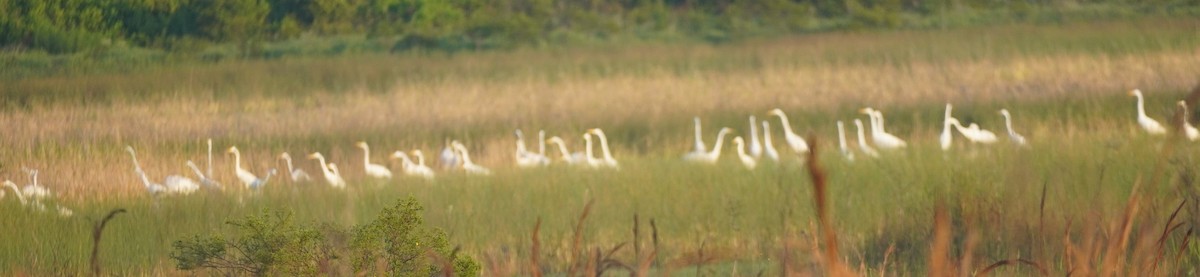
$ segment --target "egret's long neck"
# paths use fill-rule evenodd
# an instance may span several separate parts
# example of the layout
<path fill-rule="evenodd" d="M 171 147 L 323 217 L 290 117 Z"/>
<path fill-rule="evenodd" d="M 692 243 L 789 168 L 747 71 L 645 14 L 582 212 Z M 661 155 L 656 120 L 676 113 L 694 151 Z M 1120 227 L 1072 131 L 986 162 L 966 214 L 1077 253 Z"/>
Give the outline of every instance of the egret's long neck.
<path fill-rule="evenodd" d="M 206 170 L 207 168 L 207 175 L 205 176 L 213 176 L 212 165 L 212 141 L 213 140 L 209 139 L 207 140 L 208 152 L 207 165 Z"/>
<path fill-rule="evenodd" d="M 856 122 L 857 136 L 860 147 L 866 148 L 867 146 L 865 138 L 864 126 L 860 122 Z"/>
<path fill-rule="evenodd" d="M 334 175 L 326 163 L 324 158 L 322 156 L 318 156 L 317 159 L 319 163 L 322 170 L 322 172 L 327 178 L 333 175 Z"/>
<path fill-rule="evenodd" d="M 871 126 L 871 132 L 873 136 L 878 136 L 882 131 L 882 125 L 880 117 L 882 117 L 880 115 L 876 115 L 874 112 L 870 112 Z"/>
<path fill-rule="evenodd" d="M 207 179 L 207 177 L 193 164 L 190 163 L 186 165 L 195 172 L 194 173 L 200 177 L 202 179 Z"/>
<path fill-rule="evenodd" d="M 539 155 L 545 156 L 546 145 L 545 140 L 545 132 L 543 131 L 539 131 Z"/>
<path fill-rule="evenodd" d="M 242 168 L 240 164 L 240 152 L 238 151 L 234 151 L 233 153 L 235 157 L 235 168 L 238 170 L 242 170 Z"/>
<path fill-rule="evenodd" d="M 423 154 L 419 154 L 419 153 L 415 155 L 417 159 L 417 164 L 420 166 L 424 166 L 424 158 Z"/>
<path fill-rule="evenodd" d="M 284 158 L 288 171 L 289 175 L 292 172 L 294 172 L 294 169 L 292 161 L 290 157 L 291 156 L 285 156 Z"/>
<path fill-rule="evenodd" d="M 601 148 L 603 152 L 605 160 L 613 160 L 612 154 L 611 154 L 608 143 L 607 142 L 606 136 L 602 134 L 598 135 L 601 143 Z"/>
<path fill-rule="evenodd" d="M 560 152 L 563 158 L 565 159 L 569 158 L 570 154 L 569 155 L 568 151 L 562 142 L 555 141 L 554 143 L 557 145 Z"/>
<path fill-rule="evenodd" d="M 362 148 L 364 151 L 364 165 L 365 167 L 370 165 L 370 161 L 369 156 L 370 154 L 368 146 L 364 145 L 363 144 Z"/>
<path fill-rule="evenodd" d="M 741 157 L 748 157 L 750 156 L 746 154 L 745 146 L 744 143 L 737 143 L 736 148 L 737 148 L 737 152 L 740 158 Z"/>
<path fill-rule="evenodd" d="M 952 124 L 952 122 L 948 120 L 944 120 L 943 123 L 943 127 L 942 136 L 946 136 L 950 135 L 950 128 Z"/>
<path fill-rule="evenodd" d="M 593 161 L 595 159 L 593 155 L 593 145 L 592 140 L 586 138 L 585 143 L 585 152 L 586 157 L 589 162 Z"/>
<path fill-rule="evenodd" d="M 779 116 L 785 132 L 786 133 L 790 136 L 795 136 L 795 134 L 792 129 L 790 125 L 790 123 L 788 119 L 784 114 L 780 113 L 781 114 L 776 114 Z"/>
<path fill-rule="evenodd" d="M 770 131 L 769 125 L 764 120 L 763 129 L 763 140 L 764 146 L 768 148 L 773 149 L 773 144 L 771 136 Z"/>
<path fill-rule="evenodd" d="M 473 164 L 473 163 L 470 158 L 467 149 L 464 147 L 459 147 L 459 150 L 461 153 L 464 164 Z"/>
<path fill-rule="evenodd" d="M 718 136 L 716 142 L 709 155 L 713 156 L 714 157 L 719 157 L 723 144 L 723 140 L 724 138 L 728 133 L 727 131 L 723 131 L 718 134 Z"/>
<path fill-rule="evenodd" d="M 11 188 L 21 204 L 24 205 L 26 204 L 26 201 L 23 196 L 20 190 L 13 183 L 9 182 L 5 183 L 5 186 Z M 143 179 L 145 179 L 144 175 L 143 174 Z"/>
<path fill-rule="evenodd" d="M 838 122 L 837 127 L 838 127 L 839 141 L 839 146 L 842 150 L 847 148 L 847 144 L 845 136 L 844 125 L 840 122 Z"/>
<path fill-rule="evenodd" d="M 751 116 L 749 120 L 750 120 L 750 132 L 749 137 L 752 143 L 753 144 L 758 142 L 758 135 L 755 117 Z"/>
<path fill-rule="evenodd" d="M 1137 107 L 1138 115 L 1139 119 L 1148 117 L 1145 112 L 1143 96 L 1139 93 L 1137 94 L 1135 94 L 1135 95 L 1137 99 Z"/>
<path fill-rule="evenodd" d="M 1015 133 L 1015 131 L 1013 129 L 1011 119 L 1009 115 L 1010 114 L 1004 114 L 1006 125 L 1007 130 L 1010 135 L 1014 135 Z"/>
<path fill-rule="evenodd" d="M 695 142 L 702 144 L 702 130 L 701 123 L 699 118 L 695 118 L 694 123 L 695 126 L 694 131 Z"/>

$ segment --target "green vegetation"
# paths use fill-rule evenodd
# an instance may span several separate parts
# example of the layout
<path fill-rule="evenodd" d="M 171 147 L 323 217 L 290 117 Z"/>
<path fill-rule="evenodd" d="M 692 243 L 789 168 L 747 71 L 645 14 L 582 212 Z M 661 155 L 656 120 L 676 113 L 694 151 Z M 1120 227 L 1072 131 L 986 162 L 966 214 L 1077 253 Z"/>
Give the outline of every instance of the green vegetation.
<path fill-rule="evenodd" d="M 1147 93 L 1147 113 L 1165 123 L 1200 71 L 1195 19 L 1160 19 L 1036 26 L 1016 25 L 940 30 L 837 32 L 782 39 L 757 39 L 718 45 L 679 44 L 444 54 L 381 54 L 173 64 L 126 71 L 37 73 L 15 78 L 2 88 L 0 177 L 23 183 L 22 165 L 42 169 L 41 179 L 77 217 L 62 218 L 24 208 L 9 196 L 0 200 L 0 275 L 87 275 L 92 221 L 116 207 L 129 210 L 106 225 L 98 260 L 105 275 L 179 275 L 177 245 L 211 246 L 215 237 L 228 246 L 263 241 L 274 249 L 335 250 L 330 275 L 405 271 L 381 261 L 413 257 L 413 239 L 435 250 L 437 256 L 475 260 L 487 276 L 554 274 L 604 268 L 614 273 L 646 264 L 652 272 L 688 275 L 770 275 L 821 270 L 829 259 L 816 255 L 826 248 L 815 215 L 813 185 L 796 157 L 748 171 L 728 155 L 716 167 L 685 164 L 678 158 L 690 145 L 692 116 L 701 116 L 708 136 L 724 125 L 744 136 L 747 115 L 771 120 L 776 144 L 786 154 L 776 120 L 763 115 L 769 108 L 782 107 L 800 133 L 813 134 L 829 179 L 826 196 L 844 264 L 866 276 L 886 272 L 914 275 L 946 269 L 930 257 L 944 256 L 969 274 L 1000 260 L 1026 259 L 1055 274 L 1094 272 L 1188 274 L 1200 268 L 1200 246 L 1193 244 L 1200 192 L 1195 182 L 1200 146 L 1142 134 L 1134 122 L 1133 98 L 1122 93 L 1137 86 Z M 519 171 L 512 164 L 512 129 L 545 130 L 578 150 L 580 133 L 591 126 L 604 128 L 622 165 L 618 172 L 562 166 Z M 410 177 L 381 182 L 362 176 L 362 153 L 353 142 L 371 142 L 373 163 L 390 151 L 420 149 L 431 157 L 448 137 L 466 142 L 475 160 L 496 172 L 487 178 L 442 171 L 432 182 Z M 243 151 L 242 165 L 256 172 L 283 165 L 275 158 L 284 150 L 296 157 L 318 150 L 341 167 L 351 185 L 343 191 L 316 184 L 294 184 L 277 177 L 261 192 L 245 191 L 232 175 L 232 159 L 219 153 L 233 144 Z M 909 141 L 911 148 L 877 159 L 842 160 L 836 150 L 834 122 L 865 118 L 854 111 L 866 105 L 884 110 L 889 131 Z M 133 145 L 152 180 L 189 172 L 183 161 L 204 162 L 206 136 L 216 142 L 215 177 L 226 189 L 179 197 L 147 198 L 122 147 Z M 1013 111 L 1015 127 L 1032 141 L 1029 148 L 971 145 L 960 140 L 949 153 L 936 147 L 944 103 L 954 103 L 956 117 L 1004 135 L 1000 107 Z M 1000 274 L 1033 275 L 1029 266 L 998 268 Z M 432 257 L 407 269 L 449 264 Z M 317 173 L 314 162 L 297 157 L 296 166 Z M 262 211 L 291 211 L 283 218 Z"/>

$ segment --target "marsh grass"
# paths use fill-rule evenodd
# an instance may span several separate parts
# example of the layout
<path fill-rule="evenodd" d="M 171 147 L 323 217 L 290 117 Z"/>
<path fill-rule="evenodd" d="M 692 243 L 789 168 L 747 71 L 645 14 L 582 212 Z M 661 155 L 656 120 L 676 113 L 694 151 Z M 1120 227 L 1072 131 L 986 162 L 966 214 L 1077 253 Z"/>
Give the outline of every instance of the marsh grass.
<path fill-rule="evenodd" d="M 1109 227 L 1134 198 L 1133 184 L 1142 179 L 1137 218 L 1128 230 L 1134 250 L 1145 248 L 1145 232 L 1173 247 L 1188 239 L 1182 226 L 1160 237 L 1162 221 L 1187 196 L 1187 226 L 1195 223 L 1194 174 L 1200 149 L 1186 143 L 1175 146 L 1159 172 L 1150 166 L 1161 159 L 1162 139 L 1143 135 L 1133 122 L 1134 101 L 1123 92 L 1136 86 L 1146 91 L 1150 116 L 1164 120 L 1200 70 L 1194 20 L 1038 27 L 1014 26 L 964 30 L 839 33 L 717 46 L 677 45 L 434 56 L 376 56 L 185 66 L 144 72 L 21 79 L 2 86 L 7 105 L 0 114 L 7 130 L 0 138 L 0 176 L 24 183 L 21 165 L 43 170 L 42 179 L 78 216 L 58 219 L 30 211 L 9 199 L 0 200 L 0 274 L 87 275 L 92 223 L 114 207 L 130 211 L 107 226 L 98 256 L 105 272 L 120 275 L 175 274 L 168 254 L 170 243 L 185 235 L 218 231 L 225 221 L 270 209 L 292 209 L 296 221 L 352 226 L 369 220 L 395 200 L 412 195 L 423 203 L 428 224 L 445 229 L 451 241 L 476 258 L 487 256 L 516 275 L 595 270 L 605 255 L 645 274 L 676 272 L 725 275 L 819 270 L 817 261 L 843 259 L 844 265 L 894 273 L 933 272 L 928 260 L 934 228 L 947 228 L 946 264 L 961 264 L 956 272 L 1026 256 L 1055 273 L 1098 257 L 1118 233 Z M 691 116 L 702 116 L 708 134 L 724 125 L 744 131 L 747 114 L 763 117 L 768 108 L 783 107 L 801 132 L 815 134 L 823 149 L 834 149 L 834 121 L 862 117 L 854 111 L 866 105 L 884 109 L 889 129 L 911 142 L 909 150 L 849 163 L 829 150 L 820 155 L 828 180 L 825 196 L 840 249 L 838 258 L 821 258 L 813 197 L 812 183 L 795 157 L 748 172 L 729 158 L 710 168 L 677 161 L 690 143 Z M 518 171 L 510 167 L 513 127 L 565 137 L 573 151 L 581 142 L 577 135 L 589 127 L 604 127 L 622 164 L 621 171 L 593 171 L 561 166 Z M 352 143 L 363 139 L 372 145 L 374 163 L 393 150 L 420 148 L 432 157 L 447 137 L 466 141 L 475 160 L 494 169 L 497 175 L 485 178 L 445 172 L 432 181 L 405 178 L 383 181 L 360 178 L 362 153 Z M 340 166 L 352 183 L 344 192 L 319 184 L 292 184 L 278 177 L 261 193 L 239 188 L 225 147 L 240 147 L 246 167 L 257 173 L 282 165 L 274 158 L 284 150 L 296 157 L 318 150 Z M 159 199 L 147 198 L 121 146 L 133 145 L 152 179 L 189 172 L 182 164 L 190 159 L 203 166 L 205 137 L 215 138 L 215 178 L 225 183 L 225 191 Z M 934 144 L 944 102 L 955 103 L 955 116 L 1002 133 L 1001 107 L 1012 110 L 1016 127 L 1033 142 L 1027 150 L 1004 144 L 983 148 L 958 141 L 953 152 L 943 153 Z M 633 247 L 614 248 L 630 241 L 631 214 L 653 219 L 653 254 L 638 256 Z M 1183 242 L 1183 247 L 1154 249 L 1177 268 L 1194 270 L 1200 247 Z M 296 163 L 310 173 L 318 172 L 313 161 L 297 159 Z M 944 203 L 945 220 L 935 224 L 936 202 Z M 1005 266 L 996 273 L 1031 273 L 1023 268 Z M 594 200 L 584 225 L 579 208 Z M 537 246 L 529 238 L 536 225 Z M 772 136 L 783 146 L 778 128 Z"/>

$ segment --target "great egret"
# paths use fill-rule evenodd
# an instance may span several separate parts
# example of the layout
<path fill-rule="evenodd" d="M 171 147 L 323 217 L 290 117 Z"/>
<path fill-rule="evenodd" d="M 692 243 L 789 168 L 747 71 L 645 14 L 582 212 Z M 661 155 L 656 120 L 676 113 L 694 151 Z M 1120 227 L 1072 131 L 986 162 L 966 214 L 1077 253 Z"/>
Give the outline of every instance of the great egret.
<path fill-rule="evenodd" d="M 793 132 L 787 117 L 781 109 L 775 108 L 768 113 L 771 115 L 775 115 L 779 117 L 784 130 L 785 140 L 795 153 L 800 154 L 806 153 L 809 151 L 809 147 L 806 141 L 800 136 Z"/>
<path fill-rule="evenodd" d="M 870 157 L 875 158 L 879 157 L 879 153 L 869 145 L 867 143 L 865 136 L 864 127 L 862 121 L 859 119 L 855 119 L 855 124 L 857 129 L 857 133 L 858 143 L 860 150 L 866 155 Z"/>
<path fill-rule="evenodd" d="M 314 152 L 307 157 L 310 159 L 315 159 L 318 161 L 324 177 L 328 184 L 336 188 L 345 188 L 346 184 L 344 180 L 336 170 L 332 164 L 327 164 L 322 154 L 318 152 Z"/>
<path fill-rule="evenodd" d="M 159 195 L 166 192 L 168 190 L 162 185 L 151 182 L 147 175 L 141 167 L 136 157 L 136 154 L 134 150 L 131 146 L 126 146 L 126 151 L 130 153 L 132 159 L 135 166 L 135 173 L 139 176 L 143 183 L 147 191 L 152 195 Z"/>
<path fill-rule="evenodd" d="M 561 155 L 562 159 L 569 164 L 575 164 L 579 163 L 586 162 L 586 158 L 583 152 L 577 152 L 573 154 L 570 154 L 567 149 L 564 142 L 561 138 L 557 136 L 553 136 L 547 140 L 548 143 L 557 145 Z"/>
<path fill-rule="evenodd" d="M 45 187 L 40 185 L 38 181 L 38 176 L 39 170 L 28 168 L 23 167 L 22 170 L 29 175 L 31 183 L 25 186 L 21 191 L 24 196 L 36 200 L 38 200 L 52 197 L 52 194 L 49 189 Z"/>
<path fill-rule="evenodd" d="M 293 162 L 291 157 L 288 152 L 284 152 L 278 157 L 284 160 L 287 167 L 288 176 L 292 182 L 312 182 L 312 177 L 308 173 L 301 169 L 293 167 Z"/>
<path fill-rule="evenodd" d="M 600 128 L 593 128 L 588 130 L 589 133 L 595 135 L 600 139 L 600 143 L 603 156 L 602 164 L 606 166 L 613 168 L 619 168 L 619 165 L 617 161 L 613 156 L 610 150 L 606 135 Z"/>
<path fill-rule="evenodd" d="M 951 129 L 950 129 L 952 125 L 950 121 L 952 117 L 952 105 L 947 102 L 943 123 L 943 129 L 940 135 L 939 140 L 942 151 L 948 151 L 952 145 L 953 136 Z"/>
<path fill-rule="evenodd" d="M 949 121 L 966 139 L 974 143 L 991 144 L 997 142 L 998 140 L 997 136 L 990 131 L 981 129 L 977 124 L 973 123 L 968 127 L 964 128 L 958 120 L 952 117 Z"/>
<path fill-rule="evenodd" d="M 885 131 L 884 126 L 884 120 L 881 112 L 872 108 L 868 107 L 859 111 L 866 114 L 867 114 L 871 120 L 871 126 L 872 140 L 878 148 L 886 150 L 902 148 L 906 147 L 907 145 L 905 141 Z"/>
<path fill-rule="evenodd" d="M 706 153 L 688 153 L 683 158 L 685 161 L 715 164 L 718 160 L 720 156 L 724 137 L 733 130 L 729 128 L 722 128 L 719 132 L 715 143 L 711 150 Z"/>
<path fill-rule="evenodd" d="M 5 180 L 2 186 L 12 189 L 20 204 L 25 207 L 29 207 L 39 212 L 44 212 L 46 209 L 45 205 L 36 199 L 26 200 L 21 190 L 14 183 L 9 180 Z M 73 211 L 60 205 L 55 208 L 60 216 L 67 217 L 73 215 Z M 1 187 L 0 191 L 4 190 Z"/>
<path fill-rule="evenodd" d="M 188 166 L 199 179 L 201 184 L 205 186 L 217 189 L 222 189 L 221 185 L 217 182 L 204 174 L 193 161 L 190 160 L 186 161 L 186 166 Z"/>
<path fill-rule="evenodd" d="M 452 146 L 460 153 L 458 153 L 462 160 L 462 166 L 464 170 L 471 174 L 482 175 L 491 175 L 491 171 L 488 169 L 479 165 L 473 163 L 470 158 L 467 150 L 465 146 L 461 143 L 457 141 L 453 141 Z"/>
<path fill-rule="evenodd" d="M 1177 102 L 1177 104 L 1181 110 L 1182 114 L 1183 125 L 1186 137 L 1190 141 L 1194 141 L 1200 138 L 1200 131 L 1188 121 L 1189 117 L 1189 110 L 1185 100 L 1181 100 Z"/>
<path fill-rule="evenodd" d="M 780 158 L 779 154 L 773 145 L 772 138 L 768 121 L 765 120 L 761 122 L 763 128 L 762 129 L 764 149 L 764 154 L 770 159 L 775 162 L 779 162 Z"/>
<path fill-rule="evenodd" d="M 849 149 L 846 138 L 844 125 L 843 121 L 838 120 L 836 123 L 838 131 L 839 144 L 839 148 L 844 157 L 849 161 L 853 161 L 854 157 L 853 152 Z"/>
<path fill-rule="evenodd" d="M 363 158 L 364 164 L 364 169 L 368 176 L 376 178 L 387 179 L 391 179 L 392 175 L 391 171 L 387 167 L 380 165 L 371 163 L 369 157 L 370 159 L 370 153 L 368 145 L 365 142 L 361 141 L 356 143 L 356 146 L 364 150 L 364 154 Z"/>
<path fill-rule="evenodd" d="M 585 152 L 584 150 L 585 158 L 585 165 L 593 168 L 597 168 L 601 166 L 602 162 L 598 159 L 594 157 L 593 144 L 590 133 L 585 132 L 582 136 L 585 142 Z"/>
<path fill-rule="evenodd" d="M 749 154 L 756 159 L 760 158 L 762 154 L 763 150 L 758 134 L 758 122 L 754 115 L 749 115 L 749 128 L 750 132 L 749 137 L 750 140 L 749 145 Z"/>
<path fill-rule="evenodd" d="M 1002 109 L 998 112 L 1005 118 L 1006 128 L 1011 141 L 1015 144 L 1023 146 L 1027 144 L 1025 137 L 1019 134 L 1013 129 L 1011 115 L 1007 109 Z M 1188 134 L 1190 139 L 1194 140 L 1196 137 L 1200 137 L 1200 131 L 1197 131 L 1193 126 Z M 1180 102 L 1181 105 L 1185 105 L 1182 100 Z M 1192 136 L 1194 131 L 1195 137 Z M 1186 126 L 1191 127 L 1191 124 Z"/>
<path fill-rule="evenodd" d="M 523 132 L 519 129 L 513 131 L 517 138 L 516 144 L 515 159 L 518 166 L 524 168 L 548 165 L 550 160 L 544 156 L 544 155 L 528 151 L 523 136 Z"/>
<path fill-rule="evenodd" d="M 1162 124 L 1146 115 L 1144 105 L 1143 93 L 1138 89 L 1134 89 L 1129 92 L 1130 95 L 1137 97 L 1137 113 L 1138 111 L 1137 120 L 1138 124 L 1148 133 L 1152 135 L 1163 135 L 1167 133 L 1167 129 Z"/>
<path fill-rule="evenodd" d="M 416 175 L 427 179 L 431 179 L 434 177 L 434 173 L 432 169 L 425 165 L 425 159 L 423 154 L 421 150 L 412 150 L 411 154 L 416 157 L 416 164 L 410 169 L 411 175 Z"/>
<path fill-rule="evenodd" d="M 707 153 L 707 147 L 704 142 L 702 138 L 702 129 L 701 119 L 698 117 L 694 117 L 694 144 L 693 149 L 691 153 Z"/>
<path fill-rule="evenodd" d="M 733 139 L 734 144 L 737 149 L 737 154 L 742 164 L 748 169 L 754 169 L 757 163 L 755 159 L 750 155 L 746 154 L 745 143 L 742 137 L 738 136 Z"/>
<path fill-rule="evenodd" d="M 235 156 L 235 173 L 237 178 L 247 187 L 251 186 L 253 184 L 259 179 L 256 175 L 240 166 L 240 152 L 236 146 L 231 146 L 226 152 Z"/>
<path fill-rule="evenodd" d="M 456 150 L 454 150 L 452 144 L 450 140 L 446 140 L 445 145 L 441 151 L 439 155 L 439 161 L 441 166 L 443 170 L 448 170 L 458 168 L 461 164 L 462 161 Z"/>

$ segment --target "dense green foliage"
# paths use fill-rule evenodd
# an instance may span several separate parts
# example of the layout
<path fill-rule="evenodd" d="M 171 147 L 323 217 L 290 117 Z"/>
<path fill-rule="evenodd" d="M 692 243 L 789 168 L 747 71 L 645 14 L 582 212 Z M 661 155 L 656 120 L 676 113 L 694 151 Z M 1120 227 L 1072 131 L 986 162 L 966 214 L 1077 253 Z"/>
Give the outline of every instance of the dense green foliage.
<path fill-rule="evenodd" d="M 513 0 L 167 0 L 0 0 L 0 44 L 10 48 L 32 48 L 54 53 L 68 53 L 126 45 L 181 52 L 198 52 L 214 44 L 236 44 L 242 54 L 256 55 L 261 42 L 288 40 L 306 36 L 363 35 L 383 41 L 392 51 L 417 47 L 449 50 L 507 48 L 523 44 L 603 40 L 616 36 L 699 39 L 709 41 L 722 41 L 755 35 L 792 33 L 826 29 L 876 27 L 917 27 L 971 24 L 970 21 L 1060 21 L 1070 16 L 1104 18 L 1150 14 L 1191 13 L 1200 3 L 1196 0 L 1129 1 L 1125 0 L 1030 0 L 1008 1 L 986 0 L 931 0 L 923 1 L 877 0 L 604 0 L 579 1 Z"/>

